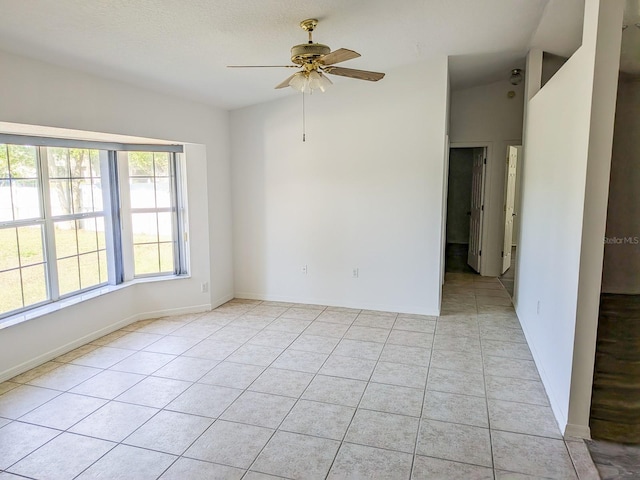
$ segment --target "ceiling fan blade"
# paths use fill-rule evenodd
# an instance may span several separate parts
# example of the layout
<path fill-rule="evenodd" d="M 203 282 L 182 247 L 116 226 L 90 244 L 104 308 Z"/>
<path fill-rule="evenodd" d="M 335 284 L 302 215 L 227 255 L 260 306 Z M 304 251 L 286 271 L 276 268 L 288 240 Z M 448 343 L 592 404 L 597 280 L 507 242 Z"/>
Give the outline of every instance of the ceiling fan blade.
<path fill-rule="evenodd" d="M 228 65 L 227 68 L 298 68 L 301 66 L 297 65 Z"/>
<path fill-rule="evenodd" d="M 368 71 L 338 67 L 329 66 L 322 69 L 326 73 L 353 78 L 370 81 L 377 81 L 383 78 L 386 75 L 383 73 Z"/>
<path fill-rule="evenodd" d="M 289 86 L 289 83 L 291 80 L 298 72 L 295 73 L 276 86 L 275 89 L 280 89 Z"/>
<path fill-rule="evenodd" d="M 352 59 L 357 58 L 361 56 L 360 54 L 354 51 L 347 49 L 341 48 L 328 54 L 324 55 L 320 61 L 324 65 L 331 65 Z"/>

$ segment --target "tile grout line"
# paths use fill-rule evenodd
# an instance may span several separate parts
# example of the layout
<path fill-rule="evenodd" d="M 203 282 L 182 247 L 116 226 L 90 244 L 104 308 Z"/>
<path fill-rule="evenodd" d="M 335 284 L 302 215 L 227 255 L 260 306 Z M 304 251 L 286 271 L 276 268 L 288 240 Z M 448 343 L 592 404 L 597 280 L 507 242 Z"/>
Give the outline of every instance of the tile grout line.
<path fill-rule="evenodd" d="M 202 416 L 204 418 L 208 418 L 213 420 L 211 424 L 186 447 L 181 454 L 173 456 L 177 457 L 170 463 L 167 467 L 157 478 L 161 476 L 169 469 L 175 464 L 177 463 L 180 458 L 190 458 L 188 457 L 182 457 L 194 443 L 203 436 L 205 432 L 218 421 L 219 417 L 224 413 L 225 409 L 218 417 L 214 418 L 210 417 Z M 117 447 L 119 445 L 132 446 L 122 443 L 149 422 L 153 418 L 157 416 L 160 412 L 164 411 L 171 412 L 175 412 L 190 415 L 194 415 L 190 413 L 168 410 L 166 408 L 173 400 L 169 402 L 151 417 L 137 428 L 128 435 L 121 441 L 115 446 L 110 451 Z M 224 360 L 218 362 L 215 366 L 210 369 L 201 376 L 196 381 L 190 382 L 192 385 L 186 389 L 180 394 L 175 397 L 174 400 L 180 396 L 185 392 L 198 383 L 198 380 L 200 380 L 210 372 L 218 365 Z M 227 356 L 227 358 L 240 348 L 245 345 L 251 338 L 255 337 L 255 335 L 250 338 L 243 343 L 237 348 Z M 246 314 L 246 312 L 235 316 L 225 327 L 232 324 L 234 320 Z M 131 446 L 137 448 L 142 448 L 146 450 L 155 451 L 157 450 L 140 447 Z M 192 348 L 210 337 L 207 337 L 191 347 Z M 182 356 L 183 354 L 176 355 L 176 359 Z M 257 331 L 256 335 L 263 330 L 264 328 Z M 161 367 L 153 372 L 155 373 L 163 367 Z M 235 401 L 234 401 L 226 408 L 229 408 Z M 146 377 L 149 378 L 154 374 L 151 374 Z M 241 393 L 236 399 L 240 397 L 243 394 Z M 169 454 L 166 452 L 159 452 L 165 454 Z M 202 317 L 204 314 L 198 317 L 198 318 Z M 92 464 L 93 466 L 98 460 Z M 273 323 L 274 320 L 269 323 Z M 163 376 L 158 378 L 164 378 Z M 206 463 L 212 463 L 211 461 Z M 236 466 L 231 468 L 237 468 Z M 247 390 L 245 389 L 243 393 Z M 91 467 L 90 465 L 87 469 Z M 165 335 L 165 337 L 169 335 Z M 167 363 L 171 363 L 173 361 Z M 168 455 L 172 455 L 174 454 L 170 454 Z M 196 319 L 192 320 L 195 321 Z M 252 309 L 248 310 L 249 311 Z M 188 322 L 191 323 L 193 322 Z M 187 351 L 183 352 L 184 353 Z M 198 460 L 201 461 L 203 460 Z"/>
<path fill-rule="evenodd" d="M 378 366 L 381 361 L 382 355 L 386 346 L 395 344 L 388 343 L 389 338 L 393 331 L 399 317 L 399 314 L 395 313 L 394 322 L 388 330 L 384 343 L 381 343 L 382 347 L 373 366 L 373 368 L 366 382 L 365 388 L 355 409 L 348 426 L 339 445 L 327 475 L 330 473 L 331 469 L 344 442 L 353 421 L 358 410 L 369 410 L 378 412 L 379 410 L 365 408 L 361 407 L 364 397 L 369 386 L 373 383 L 380 383 L 386 385 L 394 385 L 392 384 L 387 384 L 383 382 L 372 382 L 372 379 Z M 252 463 L 247 471 L 243 475 L 247 475 L 251 468 L 266 446 L 277 432 L 281 431 L 285 432 L 287 430 L 279 430 L 287 417 L 299 402 L 313 381 L 320 375 L 321 370 L 331 356 L 334 355 L 337 348 L 342 340 L 345 340 L 345 336 L 351 327 L 353 327 L 358 317 L 364 312 L 360 311 L 356 316 L 356 317 L 349 325 L 329 354 L 327 356 L 321 366 L 313 375 L 301 395 L 294 397 L 286 397 L 289 398 L 296 398 L 292 406 L 284 416 L 282 420 L 273 432 L 271 436 L 267 441 Z M 323 321 L 318 319 L 322 314 L 328 310 L 325 306 L 322 310 L 318 309 L 321 313 L 317 315 L 314 319 L 310 321 L 309 325 L 299 333 L 297 335 L 286 347 L 284 347 L 280 353 L 269 365 L 265 366 L 263 370 L 248 386 L 243 389 L 239 396 L 226 408 L 222 412 L 218 417 L 212 419 L 212 423 L 205 431 L 206 432 L 213 425 L 217 422 L 227 409 L 231 407 L 239 397 L 248 391 L 253 391 L 249 389 L 266 370 L 270 368 L 278 368 L 272 366 L 283 353 L 290 350 L 299 351 L 306 351 L 304 350 L 298 350 L 291 347 L 304 333 L 308 327 L 317 321 Z M 267 331 L 267 328 L 275 322 L 279 318 L 283 317 L 284 313 L 290 308 L 296 308 L 296 304 L 290 304 L 283 313 L 276 317 L 260 329 L 255 329 L 256 333 L 251 337 L 239 345 L 234 351 L 230 353 L 222 360 L 213 360 L 217 363 L 197 379 L 188 381 L 191 385 L 181 393 L 177 395 L 174 399 L 177 398 L 194 385 L 199 384 L 203 377 L 207 375 L 219 365 L 224 362 L 240 348 L 247 345 L 255 345 L 248 343 L 254 338 L 262 332 Z M 413 469 L 413 463 L 417 454 L 417 444 L 419 440 L 419 436 L 420 426 L 423 420 L 422 416 L 424 408 L 424 403 L 426 398 L 428 386 L 429 375 L 431 371 L 432 364 L 431 363 L 433 355 L 433 348 L 436 338 L 436 332 L 435 330 L 431 338 L 431 348 L 429 354 L 429 363 L 427 367 L 427 375 L 425 381 L 425 385 L 423 390 L 421 410 L 421 414 L 418 421 L 418 429 L 416 433 L 416 440 L 414 446 L 414 452 L 412 458 L 410 476 Z M 485 401 L 487 416 L 489 424 L 490 442 L 490 448 L 493 449 L 493 440 L 491 434 L 494 430 L 491 426 L 488 404 L 488 395 L 486 381 L 487 374 L 485 369 L 484 360 L 486 355 L 483 347 L 485 338 L 481 335 L 479 335 L 480 341 L 480 351 L 483 364 L 483 380 L 485 391 Z M 64 433 L 66 433 L 71 428 L 109 403 L 114 402 L 129 404 L 128 402 L 124 402 L 116 398 L 106 399 L 99 397 L 92 397 L 91 395 L 77 394 L 73 394 L 94 398 L 99 398 L 106 401 L 106 404 L 89 413 L 84 417 L 65 430 L 62 431 L 48 442 L 47 442 L 25 456 L 30 455 Z M 145 351 L 144 349 L 167 337 L 194 338 L 196 337 L 185 337 L 177 335 L 172 335 L 177 330 L 194 322 L 198 319 L 205 316 L 208 312 L 195 317 L 191 320 L 175 330 L 162 334 L 162 338 L 158 339 L 146 346 L 136 350 L 132 349 L 132 353 L 125 358 L 128 358 L 136 353 Z M 202 338 L 187 350 L 194 347 L 210 337 L 212 335 L 226 327 L 233 324 L 234 321 L 248 314 L 259 305 L 264 304 L 261 302 L 256 304 L 252 304 L 250 309 L 239 311 L 235 315 L 234 319 L 223 325 L 209 336 Z M 173 400 L 163 407 L 159 409 L 154 415 L 144 422 L 128 435 L 120 442 L 116 442 L 115 446 L 114 446 L 99 459 L 93 462 L 88 468 L 102 458 L 119 445 L 129 445 L 124 443 L 128 438 L 154 418 L 162 411 L 173 411 L 165 409 Z M 148 374 L 144 374 L 140 380 L 123 391 L 118 396 L 122 395 L 133 388 L 146 379 L 153 377 L 154 378 L 168 378 L 166 377 L 156 377 L 154 374 L 161 369 L 165 367 L 162 366 Z M 53 389 L 49 389 L 60 393 L 59 394 L 40 405 L 29 411 L 24 413 L 22 416 L 26 415 L 32 411 L 43 406 L 64 394 L 65 393 L 72 393 L 69 391 L 77 386 L 76 385 L 68 389 L 60 392 L 60 391 Z M 204 434 L 204 432 L 194 439 L 181 454 L 176 456 L 175 460 L 166 468 L 169 469 L 177 461 L 181 458 L 191 458 L 189 457 L 183 457 L 184 453 Z M 116 363 L 105 368 L 101 367 L 90 367 L 93 368 L 98 368 L 103 371 L 95 374 L 95 375 L 84 380 L 78 384 L 79 385 L 99 374 L 108 371 L 119 371 L 117 370 L 111 370 L 113 366 L 119 362 Z M 476 314 L 474 314 L 477 327 L 480 328 L 479 315 L 479 308 L 476 301 Z M 183 355 L 186 351 L 175 356 L 175 358 L 165 364 L 166 365 L 180 357 L 187 358 L 201 358 L 199 357 L 191 357 Z M 512 432 L 516 434 L 556 439 L 553 437 L 547 437 L 518 432 Z M 156 452 L 167 454 L 168 452 L 141 447 L 134 447 Z M 518 359 L 509 356 L 487 355 L 490 357 Z M 15 422 L 27 423 L 29 422 L 23 422 L 18 419 L 13 420 L 9 419 L 8 425 Z M 324 437 L 300 433 L 298 434 L 316 438 L 326 438 Z M 108 347 L 109 343 L 105 345 L 100 345 L 96 348 L 120 348 L 118 347 Z M 522 344 L 521 342 L 513 342 L 497 339 L 495 340 L 507 343 Z M 83 365 L 71 363 L 73 359 L 68 362 L 60 362 L 64 365 L 66 364 L 77 365 Z M 518 378 L 525 381 L 537 381 L 535 380 L 527 380 L 520 377 L 503 377 L 506 378 Z M 360 359 L 364 359 L 362 357 L 346 355 L 346 357 Z M 382 448 L 382 449 L 396 452 L 397 451 L 390 448 L 378 447 L 374 448 Z M 295 371 L 300 371 L 286 368 L 282 368 L 282 370 Z M 481 315 L 491 315 L 490 310 Z M 529 405 L 528 403 L 522 402 L 511 402 L 514 403 L 520 403 L 525 405 Z M 374 328 L 370 325 L 361 325 L 365 327 Z M 416 418 L 411 415 L 399 414 L 401 415 Z M 436 330 L 438 323 L 439 316 L 436 320 Z M 134 333 L 138 330 L 131 331 L 126 331 L 129 333 Z M 412 364 L 397 363 L 400 365 L 410 365 Z M 510 328 L 507 326 L 501 326 L 498 328 Z M 204 460 L 200 460 L 209 463 L 216 463 Z M 40 387 L 34 386 L 34 387 L 47 389 L 47 387 Z M 38 378 L 47 373 L 45 373 L 34 378 Z M 471 395 L 467 396 L 479 398 L 477 396 Z M 572 464 L 575 471 L 575 465 L 572 460 Z M 379 411 L 382 413 L 391 413 L 389 412 Z M 201 415 L 189 414 L 188 415 L 200 416 Z M 140 404 L 131 403 L 131 405 L 138 405 Z M 492 454 L 492 465 L 493 463 L 493 451 Z M 357 441 L 353 443 L 360 445 Z M 25 458 L 23 456 L 18 462 Z M 247 328 L 242 325 L 238 325 L 244 328 Z M 335 377 L 338 378 L 348 378 L 346 377 Z M 369 340 L 359 340 L 366 342 Z M 376 344 L 381 342 L 372 342 Z M 406 387 L 410 389 L 415 387 Z M 324 403 L 326 402 L 318 401 L 320 403 Z M 539 404 L 530 404 L 534 406 Z M 456 422 L 447 422 L 451 424 Z M 98 437 L 93 437 L 87 436 L 91 438 L 96 438 Z M 27 384 L 18 384 L 21 385 L 29 385 Z M 317 309 L 309 309 L 313 311 Z M 164 317 L 168 319 L 172 317 Z M 276 332 L 280 330 L 272 330 Z M 451 392 L 443 392 L 452 394 Z M 273 396 L 277 394 L 269 394 Z M 335 406 L 339 404 L 331 404 Z M 494 474 L 495 472 L 495 464 L 494 466 Z M 132 372 L 124 372 L 127 373 L 134 373 Z M 212 418 L 210 417 L 202 417 L 205 418 Z M 510 431 L 508 430 L 500 430 L 503 431 Z M 452 315 L 456 315 L 454 312 Z M 276 348 L 282 348 L 279 346 Z M 520 359 L 526 361 L 526 359 Z M 236 422 L 242 424 L 242 422 Z M 566 441 L 565 443 L 565 449 L 566 447 Z M 568 452 L 570 458 L 572 458 Z"/>
<path fill-rule="evenodd" d="M 183 451 L 167 469 L 167 470 L 181 458 L 191 458 L 189 457 L 184 457 L 184 454 L 211 428 L 219 421 L 224 414 L 248 389 L 255 381 L 255 378 L 248 386 L 243 389 L 237 389 L 242 391 L 220 414 L 214 418 L 212 418 L 212 423 L 186 447 Z M 216 365 L 216 366 L 223 362 L 232 355 L 238 350 L 242 347 L 248 344 L 248 342 L 267 327 L 277 320 L 285 312 L 275 317 L 271 322 L 261 329 L 256 332 L 256 334 L 251 337 L 244 342 L 236 349 Z M 237 316 L 230 322 L 225 326 L 231 325 L 233 321 L 241 317 L 254 309 L 258 306 L 263 304 L 261 303 L 254 306 L 248 310 L 241 314 Z M 286 348 L 267 366 L 265 367 L 263 371 L 256 379 L 270 367 L 268 366 L 273 364 L 286 349 Z M 215 366 L 211 369 L 201 377 L 200 376 L 200 380 L 214 369 L 216 368 Z M 244 478 L 249 470 L 243 468 L 244 472 L 242 478 Z M 271 436 L 267 442 L 268 443 L 275 433 L 275 429 Z M 207 460 L 195 459 L 202 462 Z M 237 468 L 239 467 L 229 466 L 233 468 Z M 194 382 L 194 386 L 195 384 L 198 382 Z M 205 418 L 211 418 L 210 416 Z M 226 388 L 231 388 L 229 387 L 223 387 Z M 213 462 L 207 462 L 210 463 L 215 463 Z"/>
<path fill-rule="evenodd" d="M 491 417 L 489 409 L 488 393 L 486 377 L 485 354 L 483 346 L 483 337 L 480 332 L 480 326 L 478 321 L 481 360 L 482 364 L 482 371 L 483 385 L 485 393 L 484 399 L 487 418 L 488 431 L 489 437 L 489 449 L 491 460 L 491 467 L 494 478 L 497 478 L 494 450 L 493 447 L 493 437 L 491 425 Z"/>
<path fill-rule="evenodd" d="M 160 412 L 165 411 L 163 406 L 149 418 L 139 426 L 127 435 L 121 440 L 115 443 L 115 445 L 93 462 L 80 472 L 74 478 L 80 477 L 85 471 L 89 470 L 92 466 L 96 464 L 103 458 L 111 452 L 121 445 L 128 447 L 139 448 L 143 447 L 138 447 L 126 444 L 124 442 L 128 438 L 158 415 Z M 169 464 L 165 470 L 158 475 L 157 479 L 162 475 L 177 462 L 180 456 L 176 456 L 176 458 Z M 112 402 L 117 401 L 114 399 L 110 399 L 107 403 L 95 411 L 101 410 L 100 409 Z M 196 320 L 204 315 L 204 313 L 196 317 L 195 319 L 187 323 L 189 324 Z M 132 388 L 139 383 L 143 381 L 142 379 L 141 381 L 132 386 L 124 392 L 123 391 L 121 395 Z M 152 373 L 145 376 L 145 379 L 152 377 Z M 75 426 L 89 416 L 88 415 L 74 425 Z M 166 455 L 173 455 L 166 452 L 160 452 Z M 164 367 L 160 367 L 153 372 L 154 373 Z M 138 352 L 142 352 L 144 350 L 139 348 Z M 176 356 L 176 358 L 180 358 L 181 354 Z M 169 334 L 165 334 L 163 338 L 167 338 L 165 337 Z M 193 386 L 196 382 L 191 382 Z M 189 387 L 183 391 L 187 391 Z M 182 394 L 180 394 L 175 397 L 176 398 Z M 143 450 L 151 450 L 145 448 Z M 167 364 L 172 362 L 173 360 L 167 363 Z M 89 437 L 92 438 L 98 438 L 96 437 Z M 139 406 L 139 404 L 133 404 Z M 104 439 L 98 439 L 104 441 Z M 74 428 L 73 427 L 68 428 Z"/>
<path fill-rule="evenodd" d="M 397 320 L 397 314 L 384 342 L 377 359 L 370 374 L 364 389 L 357 404 L 354 409 L 352 416 L 345 430 L 337 450 L 329 467 L 325 476 L 325 480 L 327 479 L 334 465 L 339 453 L 343 446 L 348 433 L 362 402 L 372 378 L 374 374 L 385 346 L 393 328 Z M 352 324 L 354 324 L 360 314 L 358 315 Z"/>
<path fill-rule="evenodd" d="M 280 427 L 284 422 L 289 414 L 290 414 L 301 399 L 306 391 L 317 376 L 324 365 L 331 355 L 335 350 L 346 333 L 346 330 L 345 332 L 333 348 L 316 373 L 314 373 L 312 378 L 305 388 L 300 396 L 296 400 L 285 416 L 284 416 L 279 424 L 274 430 L 270 437 L 257 454 L 243 476 L 243 478 L 249 473 L 266 447 L 271 441 L 278 431 Z M 300 337 L 309 326 L 313 323 L 314 319 L 298 336 L 296 339 Z M 339 445 L 334 458 L 334 460 L 340 448 Z M 356 316 L 356 318 L 361 314 L 359 312 Z M 353 325 L 354 319 L 349 326 Z M 321 314 L 320 314 L 315 318 L 317 319 Z M 326 311 L 326 307 L 324 311 Z"/>
<path fill-rule="evenodd" d="M 427 393 L 429 382 L 429 377 L 431 370 L 433 353 L 435 344 L 436 334 L 438 327 L 438 319 L 441 317 L 437 316 L 435 322 L 431 345 L 429 352 L 429 360 L 427 368 L 427 374 L 425 380 L 420 411 L 420 415 L 418 421 L 418 427 L 416 433 L 416 437 L 409 474 L 409 479 L 413 478 L 416 457 L 418 454 L 418 445 L 420 441 L 420 433 L 423 421 L 424 405 L 427 397 Z"/>

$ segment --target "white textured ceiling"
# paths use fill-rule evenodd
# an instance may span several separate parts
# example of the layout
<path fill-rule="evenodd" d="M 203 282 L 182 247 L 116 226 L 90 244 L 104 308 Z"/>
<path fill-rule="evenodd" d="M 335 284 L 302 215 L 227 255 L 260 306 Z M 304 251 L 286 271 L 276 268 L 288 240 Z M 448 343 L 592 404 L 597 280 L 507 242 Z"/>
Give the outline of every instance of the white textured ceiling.
<path fill-rule="evenodd" d="M 227 64 L 288 64 L 291 45 L 305 42 L 307 34 L 298 27 L 300 20 L 311 17 L 321 20 L 313 39 L 336 49 L 342 47 L 359 51 L 363 57 L 347 62 L 344 66 L 384 72 L 397 66 L 417 62 L 436 54 L 459 55 L 452 73 L 454 85 L 460 79 L 466 84 L 486 80 L 487 76 L 506 75 L 524 55 L 538 31 L 546 7 L 561 2 L 577 3 L 581 0 L 331 0 L 0 0 L 0 49 L 192 99 L 228 109 L 233 109 L 291 94 L 291 89 L 274 90 L 274 86 L 291 73 L 288 69 L 226 69 Z M 568 35 L 563 22 L 571 20 L 565 11 L 543 35 L 547 43 L 560 45 Z M 337 85 L 358 80 L 332 77 Z M 477 58 L 491 59 L 493 70 Z"/>

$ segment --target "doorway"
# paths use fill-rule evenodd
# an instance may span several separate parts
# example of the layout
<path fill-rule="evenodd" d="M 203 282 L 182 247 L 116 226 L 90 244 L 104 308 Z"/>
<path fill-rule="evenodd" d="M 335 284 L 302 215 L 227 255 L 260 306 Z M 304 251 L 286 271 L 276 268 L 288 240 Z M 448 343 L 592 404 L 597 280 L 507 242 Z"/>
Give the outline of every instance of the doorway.
<path fill-rule="evenodd" d="M 484 181 L 486 165 L 487 147 L 452 147 L 450 151 L 449 160 L 445 261 L 445 271 L 452 273 L 481 273 L 482 233 L 484 210 Z"/>

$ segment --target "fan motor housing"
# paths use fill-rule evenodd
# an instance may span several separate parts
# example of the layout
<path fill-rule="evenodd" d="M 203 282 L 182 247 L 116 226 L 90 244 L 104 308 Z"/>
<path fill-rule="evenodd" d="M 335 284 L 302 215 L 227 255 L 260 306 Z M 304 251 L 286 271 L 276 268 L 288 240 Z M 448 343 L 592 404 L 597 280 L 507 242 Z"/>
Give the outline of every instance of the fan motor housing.
<path fill-rule="evenodd" d="M 292 62 L 300 65 L 313 62 L 321 57 L 330 53 L 330 48 L 329 46 L 317 43 L 312 43 L 310 44 L 303 44 L 297 45 L 291 48 L 291 60 Z"/>

